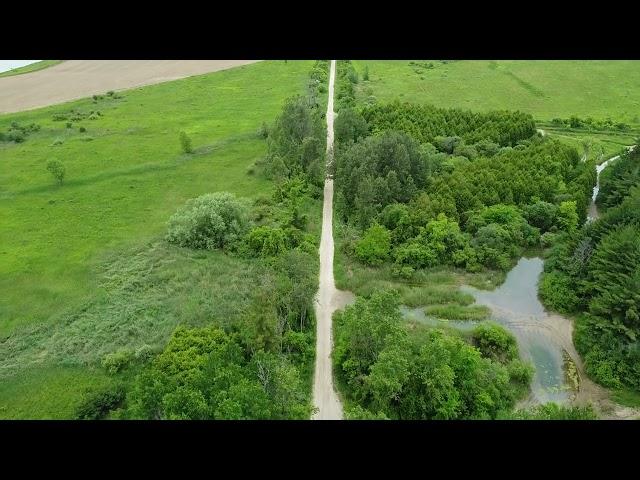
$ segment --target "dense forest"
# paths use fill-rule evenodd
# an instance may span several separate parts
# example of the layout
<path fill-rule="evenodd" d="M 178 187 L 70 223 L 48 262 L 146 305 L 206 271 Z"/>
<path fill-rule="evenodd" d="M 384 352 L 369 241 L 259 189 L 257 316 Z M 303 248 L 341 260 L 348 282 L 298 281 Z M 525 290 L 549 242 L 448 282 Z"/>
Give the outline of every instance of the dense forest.
<path fill-rule="evenodd" d="M 383 105 L 370 98 L 362 107 L 349 100 L 352 85 L 359 81 L 348 62 L 339 62 L 338 88 L 345 96 L 335 123 L 336 152 L 335 179 L 337 215 L 341 225 L 340 254 L 364 266 L 391 273 L 406 300 L 408 287 L 430 269 L 443 268 L 472 272 L 508 271 L 527 248 L 546 248 L 577 232 L 584 218 L 596 178 L 594 161 L 583 162 L 575 149 L 555 140 L 537 134 L 532 116 L 518 112 L 494 112 L 482 113 L 397 102 Z M 357 299 L 355 304 L 336 314 L 334 365 L 339 384 L 347 397 L 346 418 L 410 419 L 457 418 L 594 418 L 593 410 L 546 406 L 530 412 L 512 412 L 516 401 L 528 392 L 533 368 L 520 360 L 514 336 L 497 324 L 481 323 L 468 335 L 446 329 L 410 324 L 403 320 L 398 294 L 386 286 Z M 460 306 L 444 304 L 441 313 L 484 317 L 484 312 L 470 312 L 466 299 L 455 297 Z M 430 288 L 420 297 L 445 297 L 444 292 Z"/>
<path fill-rule="evenodd" d="M 540 296 L 548 306 L 560 312 L 578 314 L 574 338 L 577 349 L 583 355 L 587 373 L 606 387 L 640 389 L 640 227 L 640 151 L 626 153 L 603 172 L 598 202 L 604 212 L 600 218 L 558 238 L 549 254 L 540 286 Z"/>
<path fill-rule="evenodd" d="M 531 116 L 520 112 L 500 111 L 481 113 L 457 109 L 445 109 L 427 105 L 395 102 L 388 104 L 375 104 L 365 106 L 362 110 L 362 114 L 366 122 L 370 125 L 372 133 L 393 130 L 403 131 L 422 143 L 434 143 L 437 137 L 460 137 L 468 146 L 480 142 L 484 144 L 491 142 L 503 146 L 514 146 L 520 141 L 531 137 L 536 133 L 535 122 Z M 457 145 L 453 144 L 449 146 L 453 149 Z"/>
<path fill-rule="evenodd" d="M 522 114 L 495 113 L 484 116 L 505 121 L 481 123 L 482 115 L 456 111 L 449 120 L 442 110 L 395 104 L 389 110 L 386 106 L 364 107 L 364 112 L 377 123 L 371 125 L 362 113 L 352 109 L 343 109 L 336 121 L 336 182 L 338 211 L 344 221 L 361 232 L 353 246 L 353 252 L 361 261 L 373 265 L 388 261 L 393 262 L 398 273 L 406 276 L 416 269 L 448 264 L 475 272 L 482 268 L 507 269 L 524 248 L 548 244 L 558 232 L 574 230 L 585 217 L 590 193 L 595 180 L 594 162 L 582 162 L 575 150 L 557 141 L 537 136 L 529 127 L 532 119 Z M 418 135 L 435 143 L 423 142 L 402 130 L 422 129 L 422 125 L 433 125 L 448 136 Z M 510 132 L 525 132 L 515 147 L 502 146 L 491 139 L 514 138 Z M 402 115 L 381 115 L 385 120 L 375 119 L 379 112 L 401 112 L 414 120 L 409 121 Z M 469 144 L 454 132 L 463 134 L 477 143 Z"/>
<path fill-rule="evenodd" d="M 326 80 L 327 62 L 317 62 L 310 76 L 307 94 L 291 98 L 285 102 L 282 112 L 271 126 L 264 125 L 257 134 L 266 140 L 267 155 L 246 173 L 250 175 L 264 175 L 276 182 L 272 197 L 260 197 L 252 204 L 227 192 L 210 193 L 190 200 L 169 219 L 164 241 L 180 248 L 192 250 L 219 250 L 231 257 L 239 257 L 255 264 L 261 274 L 259 290 L 237 321 L 230 322 L 222 318 L 210 318 L 206 326 L 198 328 L 178 326 L 162 352 L 116 352 L 107 356 L 102 364 L 108 371 L 116 373 L 136 363 L 139 372 L 126 390 L 117 385 L 89 394 L 77 411 L 78 418 L 104 418 L 110 411 L 113 418 L 166 419 L 308 419 L 312 409 L 310 396 L 314 357 L 315 321 L 312 304 L 318 281 L 317 238 L 309 229 L 309 212 L 317 212 L 324 161 L 326 134 L 318 107 L 318 97 Z"/>

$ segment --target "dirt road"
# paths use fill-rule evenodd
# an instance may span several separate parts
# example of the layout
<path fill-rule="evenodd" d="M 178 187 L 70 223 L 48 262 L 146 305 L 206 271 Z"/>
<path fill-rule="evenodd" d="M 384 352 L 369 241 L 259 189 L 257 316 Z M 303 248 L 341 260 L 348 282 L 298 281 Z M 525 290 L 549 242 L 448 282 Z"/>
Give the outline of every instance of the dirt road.
<path fill-rule="evenodd" d="M 311 419 L 342 419 L 343 414 L 342 406 L 333 386 L 331 354 L 333 345 L 332 336 L 332 315 L 335 310 L 342 308 L 353 300 L 353 295 L 348 292 L 341 292 L 336 289 L 333 272 L 334 247 L 332 225 L 333 179 L 327 176 L 324 188 L 323 215 L 321 241 L 319 253 L 320 257 L 320 267 L 319 290 L 316 296 L 315 307 L 317 325 L 316 340 L 316 358 L 313 391 L 313 402 L 316 410 Z M 334 117 L 333 104 L 335 73 L 335 59 L 331 64 L 328 95 L 327 120 L 327 167 L 333 160 L 333 121 Z"/>
<path fill-rule="evenodd" d="M 158 83 L 235 67 L 256 62 L 256 60 L 68 60 L 52 67 L 26 74 L 0 78 L 0 113 L 8 113 L 37 108 L 104 93 L 110 90 L 121 90 L 146 85 Z"/>

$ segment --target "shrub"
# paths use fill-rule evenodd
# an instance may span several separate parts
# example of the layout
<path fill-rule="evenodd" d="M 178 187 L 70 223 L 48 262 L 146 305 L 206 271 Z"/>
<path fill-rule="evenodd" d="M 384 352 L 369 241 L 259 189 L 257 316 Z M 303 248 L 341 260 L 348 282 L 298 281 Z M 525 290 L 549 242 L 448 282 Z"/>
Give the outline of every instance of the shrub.
<path fill-rule="evenodd" d="M 77 407 L 75 417 L 82 420 L 98 420 L 104 418 L 108 413 L 122 404 L 125 398 L 125 388 L 121 385 L 112 385 L 98 390 L 87 393 L 79 406 Z"/>
<path fill-rule="evenodd" d="M 394 264 L 392 268 L 392 276 L 407 279 L 411 279 L 415 271 L 413 267 L 406 265 Z"/>
<path fill-rule="evenodd" d="M 436 253 L 428 246 L 423 245 L 414 242 L 401 245 L 394 250 L 394 259 L 396 263 L 398 272 L 400 272 L 403 266 L 408 266 L 412 268 L 424 268 L 434 266 L 438 264 L 438 258 Z"/>
<path fill-rule="evenodd" d="M 266 226 L 255 227 L 249 234 L 248 239 L 249 247 L 254 255 L 265 257 L 275 256 L 287 250 L 286 244 L 287 237 L 284 231 L 280 228 L 274 228 Z"/>
<path fill-rule="evenodd" d="M 115 352 L 105 355 L 102 361 L 102 366 L 106 369 L 108 373 L 113 374 L 117 373 L 123 370 L 129 366 L 134 357 L 133 353 L 130 350 L 122 349 Z"/>
<path fill-rule="evenodd" d="M 229 192 L 218 192 L 207 194 L 190 200 L 171 217 L 168 223 L 167 241 L 180 246 L 206 250 L 228 248 L 244 236 L 248 228 L 248 210 L 246 204 Z"/>
<path fill-rule="evenodd" d="M 192 142 L 189 136 L 183 131 L 181 131 L 179 136 L 182 149 L 184 153 L 193 153 Z"/>
<path fill-rule="evenodd" d="M 540 240 L 541 246 L 544 248 L 548 248 L 552 246 L 558 237 L 558 233 L 549 232 L 547 232 L 542 235 L 541 234 Z"/>
<path fill-rule="evenodd" d="M 363 73 L 363 79 L 364 81 L 368 81 L 369 79 L 369 72 L 368 65 L 365 65 Z"/>
<path fill-rule="evenodd" d="M 506 364 L 518 358 L 518 352 L 517 343 L 515 337 L 503 327 L 494 323 L 489 322 L 478 325 L 472 332 L 472 339 L 474 346 L 476 346 L 483 356 L 500 362 Z"/>
<path fill-rule="evenodd" d="M 390 420 L 383 412 L 374 413 L 364 408 L 357 404 L 353 405 L 345 409 L 345 418 L 348 420 Z"/>
<path fill-rule="evenodd" d="M 60 161 L 56 159 L 52 159 L 47 162 L 47 169 L 57 181 L 61 185 L 63 182 L 66 172 L 66 168 L 64 164 Z"/>
<path fill-rule="evenodd" d="M 145 344 L 136 349 L 134 355 L 135 359 L 144 363 L 150 360 L 155 354 L 154 348 L 149 345 Z"/>
<path fill-rule="evenodd" d="M 552 272 L 543 272 L 539 285 L 539 294 L 541 299 L 545 305 L 555 311 L 562 313 L 569 313 L 574 311 L 579 305 L 579 299 L 571 280 L 566 274 L 556 271 Z"/>
<path fill-rule="evenodd" d="M 434 139 L 434 143 L 438 150 L 452 155 L 455 149 L 462 141 L 461 137 L 456 136 L 452 136 L 446 137 L 438 136 Z"/>
<path fill-rule="evenodd" d="M 366 136 L 368 132 L 368 126 L 365 120 L 358 112 L 350 108 L 341 110 L 335 121 L 334 127 L 335 133 L 335 138 L 338 143 L 342 143 L 350 141 L 356 142 L 360 138 Z"/>
<path fill-rule="evenodd" d="M 391 246 L 391 233 L 384 227 L 375 222 L 365 233 L 362 239 L 358 241 L 355 247 L 355 252 L 358 259 L 367 264 L 372 265 L 378 265 L 382 263 L 388 258 Z"/>
<path fill-rule="evenodd" d="M 79 129 L 79 132 L 82 133 L 86 132 L 86 128 L 83 126 L 82 125 Z"/>
<path fill-rule="evenodd" d="M 265 123 L 267 122 L 263 122 L 261 126 L 258 131 L 258 136 L 264 139 L 268 138 L 269 134 L 269 129 L 267 124 Z"/>
<path fill-rule="evenodd" d="M 112 91 L 108 91 L 106 94 L 106 95 L 111 97 L 113 96 L 115 92 L 111 90 Z"/>
<path fill-rule="evenodd" d="M 527 386 L 529 386 L 535 372 L 535 368 L 530 363 L 526 363 L 521 360 L 516 358 L 507 364 L 507 368 L 509 375 L 510 380 L 515 383 Z"/>
<path fill-rule="evenodd" d="M 283 345 L 282 349 L 290 355 L 293 356 L 295 360 L 302 363 L 314 357 L 314 345 L 310 338 L 309 334 L 303 332 L 299 332 L 291 330 L 287 330 L 283 336 Z"/>
<path fill-rule="evenodd" d="M 67 122 L 66 124 L 66 128 L 68 129 L 72 128 L 73 124 L 71 122 Z"/>
<path fill-rule="evenodd" d="M 540 229 L 542 233 L 549 231 L 556 222 L 556 217 L 558 213 L 558 207 L 554 204 L 542 201 L 526 206 L 523 212 L 525 218 L 529 224 Z"/>
<path fill-rule="evenodd" d="M 476 148 L 471 145 L 459 144 L 454 147 L 453 154 L 457 156 L 462 156 L 470 160 L 474 159 L 478 156 L 478 152 Z"/>
<path fill-rule="evenodd" d="M 574 232 L 577 228 L 579 219 L 577 211 L 576 201 L 563 201 L 558 208 L 557 215 L 558 219 L 557 220 L 559 227 L 569 232 Z"/>
<path fill-rule="evenodd" d="M 7 137 L 6 137 L 8 141 L 12 141 L 16 143 L 22 143 L 24 142 L 26 138 L 25 134 L 21 131 L 17 131 L 13 130 L 8 132 Z"/>

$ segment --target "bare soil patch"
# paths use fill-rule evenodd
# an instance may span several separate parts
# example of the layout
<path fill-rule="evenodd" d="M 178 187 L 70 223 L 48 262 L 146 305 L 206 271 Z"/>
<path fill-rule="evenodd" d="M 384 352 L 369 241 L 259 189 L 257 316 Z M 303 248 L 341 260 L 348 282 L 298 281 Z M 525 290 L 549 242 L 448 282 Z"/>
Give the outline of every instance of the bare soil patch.
<path fill-rule="evenodd" d="M 0 78 L 0 113 L 10 113 L 52 105 L 104 93 L 110 90 L 120 90 L 164 82 L 231 68 L 256 62 L 258 60 L 69 60 L 49 68 L 21 75 Z"/>

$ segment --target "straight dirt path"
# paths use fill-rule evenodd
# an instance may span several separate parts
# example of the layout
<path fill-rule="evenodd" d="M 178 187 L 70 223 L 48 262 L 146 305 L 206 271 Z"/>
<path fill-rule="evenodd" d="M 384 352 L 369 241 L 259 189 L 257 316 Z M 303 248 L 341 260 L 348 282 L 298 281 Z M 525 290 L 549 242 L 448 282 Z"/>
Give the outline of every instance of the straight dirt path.
<path fill-rule="evenodd" d="M 69 60 L 51 67 L 25 74 L 0 78 L 0 113 L 10 113 L 42 107 L 105 93 L 110 90 L 120 90 L 164 82 L 231 68 L 256 62 L 256 60 Z"/>
<path fill-rule="evenodd" d="M 315 310 L 317 326 L 316 337 L 316 356 L 313 391 L 313 402 L 316 409 L 311 419 L 320 419 L 335 420 L 342 419 L 343 413 L 342 406 L 334 388 L 332 373 L 331 351 L 333 346 L 332 333 L 332 316 L 335 311 L 342 308 L 353 300 L 353 295 L 336 290 L 333 272 L 334 245 L 332 227 L 333 179 L 327 174 L 324 187 L 323 216 L 320 251 L 320 267 L 319 288 L 315 302 Z M 334 117 L 333 104 L 336 60 L 332 60 L 331 64 L 328 95 L 328 104 L 326 116 L 327 122 L 327 168 L 331 165 L 333 158 L 333 121 Z"/>

